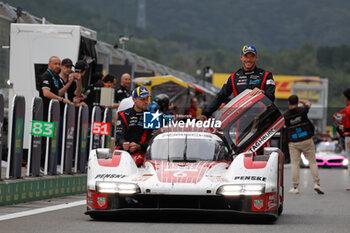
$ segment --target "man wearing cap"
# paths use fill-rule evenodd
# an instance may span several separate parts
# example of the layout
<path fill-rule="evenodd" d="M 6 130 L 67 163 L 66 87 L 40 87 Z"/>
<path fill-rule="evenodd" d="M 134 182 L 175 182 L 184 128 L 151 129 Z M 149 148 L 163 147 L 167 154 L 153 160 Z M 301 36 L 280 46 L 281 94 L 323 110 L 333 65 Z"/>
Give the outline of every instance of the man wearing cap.
<path fill-rule="evenodd" d="M 143 164 L 144 155 L 146 151 L 149 141 L 152 135 L 152 130 L 143 128 L 143 112 L 147 110 L 150 95 L 146 87 L 140 86 L 133 90 L 132 94 L 132 98 L 134 102 L 133 107 L 126 110 L 118 113 L 118 119 L 116 123 L 116 149 L 121 149 L 127 151 L 131 154 L 137 165 Z"/>
<path fill-rule="evenodd" d="M 59 75 L 61 79 L 63 82 L 63 87 L 59 90 L 59 94 L 60 96 L 64 96 L 64 98 L 68 99 L 73 102 L 75 96 L 80 96 L 82 90 L 82 86 L 81 77 L 80 73 L 74 72 L 72 72 L 73 63 L 72 62 L 69 58 L 66 58 L 62 60 L 61 65 L 61 71 Z"/>
<path fill-rule="evenodd" d="M 59 95 L 59 90 L 62 86 L 59 75 L 58 75 L 60 71 L 61 65 L 60 59 L 55 56 L 51 56 L 53 57 L 50 57 L 47 70 L 43 73 L 41 77 L 42 83 L 40 91 L 40 96 L 43 100 L 44 115 L 43 120 L 47 122 L 48 116 L 48 110 L 51 99 L 55 99 L 63 103 L 70 103 L 70 101 L 69 100 L 64 98 Z"/>
<path fill-rule="evenodd" d="M 275 98 L 275 84 L 273 78 L 272 73 L 266 71 L 257 67 L 256 66 L 256 61 L 258 60 L 257 51 L 254 45 L 244 45 L 241 51 L 240 59 L 242 62 L 242 68 L 231 74 L 231 75 L 226 82 L 216 97 L 208 106 L 200 117 L 201 120 L 205 120 L 212 115 L 213 112 L 217 110 L 222 103 L 227 102 L 228 98 L 231 94 L 235 97 L 245 90 L 250 89 L 252 90 L 251 95 L 255 95 L 263 93 L 273 102 Z"/>
<path fill-rule="evenodd" d="M 77 75 L 75 81 L 76 83 L 76 88 L 73 95 L 73 93 L 69 94 L 72 96 L 74 95 L 73 101 L 75 105 L 76 106 L 85 105 L 84 101 L 83 103 L 82 101 L 86 99 L 86 96 L 82 94 L 82 79 L 85 75 L 89 66 L 84 60 L 78 60 L 75 65 L 74 67 L 75 69 L 75 73 L 79 75 Z"/>

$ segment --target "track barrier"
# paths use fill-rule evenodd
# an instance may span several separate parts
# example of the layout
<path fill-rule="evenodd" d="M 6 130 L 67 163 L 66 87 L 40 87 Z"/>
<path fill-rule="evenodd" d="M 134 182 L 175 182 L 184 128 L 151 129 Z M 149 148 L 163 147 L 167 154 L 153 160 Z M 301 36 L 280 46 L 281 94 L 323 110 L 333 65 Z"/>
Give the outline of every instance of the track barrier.
<path fill-rule="evenodd" d="M 77 108 L 72 104 L 65 104 L 63 113 L 62 115 L 60 104 L 57 100 L 51 100 L 49 105 L 48 118 L 47 122 L 43 121 L 43 100 L 39 97 L 33 98 L 31 105 L 32 112 L 31 116 L 25 116 L 25 106 L 26 102 L 23 96 L 16 95 L 13 100 L 9 115 L 9 135 L 7 164 L 5 179 L 2 177 L 1 173 L 4 173 L 0 166 L 0 206 L 10 204 L 67 195 L 82 193 L 86 191 L 86 170 L 88 156 L 91 149 L 102 147 L 111 147 L 112 130 L 110 130 L 104 135 L 96 134 L 92 132 L 92 126 L 95 122 L 104 123 L 110 125 L 112 120 L 112 111 L 106 107 L 104 113 L 99 106 L 94 106 L 90 120 L 89 118 L 89 106 L 81 106 Z M 3 97 L 0 93 L 0 161 L 2 160 L 1 139 L 3 134 L 4 110 L 4 102 Z M 30 132 L 27 161 L 24 160 L 23 143 L 24 131 L 24 127 L 31 127 Z M 25 117 L 31 117 L 31 125 L 24 125 Z"/>

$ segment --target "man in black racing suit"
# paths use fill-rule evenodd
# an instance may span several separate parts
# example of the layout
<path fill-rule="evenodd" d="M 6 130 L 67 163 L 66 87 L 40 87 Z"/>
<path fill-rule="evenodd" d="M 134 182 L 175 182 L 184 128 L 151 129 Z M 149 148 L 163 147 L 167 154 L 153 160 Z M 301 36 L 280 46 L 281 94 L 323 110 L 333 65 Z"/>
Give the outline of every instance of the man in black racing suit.
<path fill-rule="evenodd" d="M 245 90 L 250 89 L 252 90 L 251 95 L 263 93 L 273 102 L 275 98 L 275 84 L 273 78 L 272 73 L 268 72 L 256 67 L 256 62 L 258 58 L 256 48 L 252 45 L 245 45 L 242 49 L 240 58 L 242 62 L 243 67 L 236 72 L 232 73 L 216 97 L 208 106 L 203 113 L 199 118 L 201 120 L 205 120 L 209 117 L 219 108 L 221 104 L 226 102 L 231 94 L 235 97 Z"/>
<path fill-rule="evenodd" d="M 143 114 L 147 109 L 150 95 L 146 87 L 140 86 L 133 90 L 132 96 L 134 103 L 134 107 L 124 110 L 126 111 L 119 112 L 118 117 L 116 124 L 116 149 L 121 149 L 129 152 L 135 161 L 138 166 L 142 165 L 147 147 L 152 135 L 152 130 L 143 128 Z"/>

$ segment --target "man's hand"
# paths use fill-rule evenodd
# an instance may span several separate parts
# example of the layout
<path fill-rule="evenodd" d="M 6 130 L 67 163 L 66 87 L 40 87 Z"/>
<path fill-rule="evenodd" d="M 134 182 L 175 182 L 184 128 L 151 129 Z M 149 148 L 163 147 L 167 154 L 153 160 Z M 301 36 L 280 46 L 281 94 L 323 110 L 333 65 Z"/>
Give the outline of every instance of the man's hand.
<path fill-rule="evenodd" d="M 207 119 L 207 117 L 205 115 L 201 115 L 197 117 L 197 120 L 202 121 L 206 121 Z"/>
<path fill-rule="evenodd" d="M 124 142 L 122 146 L 123 148 L 123 150 L 128 151 L 130 146 L 130 143 L 128 142 Z"/>
<path fill-rule="evenodd" d="M 307 100 L 301 99 L 299 99 L 299 103 L 300 103 L 304 105 L 308 106 L 309 109 L 311 106 L 311 102 Z"/>
<path fill-rule="evenodd" d="M 132 142 L 131 144 L 130 142 L 129 151 L 132 153 L 138 151 L 140 149 L 140 145 L 134 142 Z"/>
<path fill-rule="evenodd" d="M 251 96 L 257 95 L 263 93 L 263 90 L 262 90 L 258 88 L 254 88 L 250 93 L 250 95 L 253 95 Z"/>
<path fill-rule="evenodd" d="M 68 83 L 70 83 L 70 84 L 74 81 L 76 76 L 77 76 L 77 73 L 70 73 L 68 79 Z"/>
<path fill-rule="evenodd" d="M 71 101 L 68 99 L 63 99 L 62 103 L 63 102 L 65 104 L 71 104 Z"/>

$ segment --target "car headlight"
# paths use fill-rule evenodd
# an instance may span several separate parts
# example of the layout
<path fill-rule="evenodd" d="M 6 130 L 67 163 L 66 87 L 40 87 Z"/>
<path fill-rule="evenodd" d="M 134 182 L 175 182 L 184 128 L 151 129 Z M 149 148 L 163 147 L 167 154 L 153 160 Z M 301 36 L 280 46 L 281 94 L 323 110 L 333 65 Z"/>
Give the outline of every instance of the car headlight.
<path fill-rule="evenodd" d="M 306 159 L 304 155 L 302 157 L 301 155 L 302 163 L 306 166 L 310 165 L 309 164 L 309 161 Z"/>
<path fill-rule="evenodd" d="M 96 185 L 96 191 L 100 193 L 111 193 L 128 194 L 132 194 L 139 193 L 140 191 L 140 189 L 138 185 L 137 184 L 129 183 L 124 183 L 106 182 L 97 182 Z"/>
<path fill-rule="evenodd" d="M 248 185 L 224 185 L 220 187 L 217 191 L 217 194 L 226 196 L 230 196 L 249 195 L 261 195 L 265 193 L 265 185 L 252 185 L 246 184 Z"/>
<path fill-rule="evenodd" d="M 348 159 L 344 159 L 342 163 L 344 167 L 345 166 L 348 166 L 349 162 Z"/>

